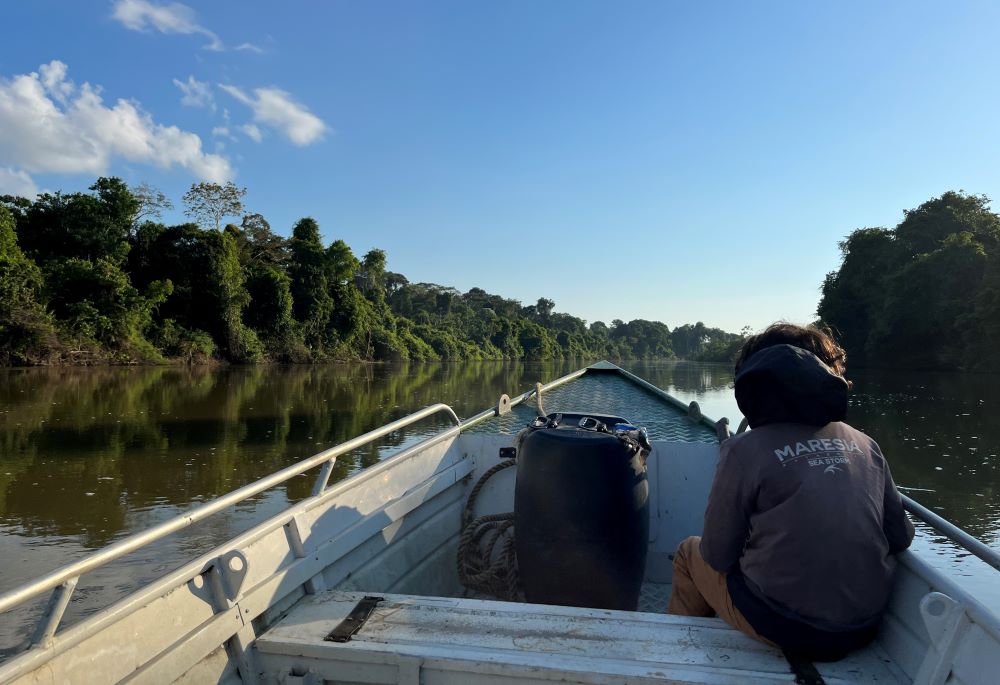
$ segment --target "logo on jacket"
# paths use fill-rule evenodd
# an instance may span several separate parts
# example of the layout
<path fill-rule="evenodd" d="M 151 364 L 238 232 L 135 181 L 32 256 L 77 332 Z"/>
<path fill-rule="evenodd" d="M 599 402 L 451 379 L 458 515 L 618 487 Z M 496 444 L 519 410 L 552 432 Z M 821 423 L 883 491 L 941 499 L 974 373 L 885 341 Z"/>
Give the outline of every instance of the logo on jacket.
<path fill-rule="evenodd" d="M 783 446 L 782 448 L 774 450 L 774 454 L 782 463 L 803 456 L 814 457 L 820 454 L 826 454 L 833 453 L 845 456 L 850 452 L 864 453 L 856 441 L 852 440 L 848 441 L 840 438 L 831 439 L 813 439 Z"/>
<path fill-rule="evenodd" d="M 839 466 L 832 465 L 825 467 L 824 472 L 826 474 L 833 474 L 842 470 Z"/>

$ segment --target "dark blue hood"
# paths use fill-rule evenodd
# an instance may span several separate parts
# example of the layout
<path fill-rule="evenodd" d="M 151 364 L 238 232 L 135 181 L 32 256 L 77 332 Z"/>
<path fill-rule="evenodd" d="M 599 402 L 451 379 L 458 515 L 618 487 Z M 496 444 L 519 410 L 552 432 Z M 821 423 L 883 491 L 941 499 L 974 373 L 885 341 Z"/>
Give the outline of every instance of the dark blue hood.
<path fill-rule="evenodd" d="M 765 348 L 752 355 L 744 364 L 735 377 L 735 392 L 738 405 L 752 428 L 771 423 L 788 422 L 821 426 L 834 421 L 844 421 L 846 417 L 848 384 L 812 353 L 791 345 L 783 344 Z"/>

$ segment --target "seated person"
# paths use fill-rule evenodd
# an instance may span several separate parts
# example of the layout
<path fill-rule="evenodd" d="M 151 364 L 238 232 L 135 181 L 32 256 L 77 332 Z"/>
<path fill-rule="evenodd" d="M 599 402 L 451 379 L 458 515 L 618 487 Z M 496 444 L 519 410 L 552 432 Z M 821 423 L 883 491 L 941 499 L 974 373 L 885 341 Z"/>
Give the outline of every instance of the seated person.
<path fill-rule="evenodd" d="M 849 384 L 843 377 L 846 355 L 830 336 L 816 328 L 777 323 L 747 340 L 735 363 L 736 401 L 753 429 L 724 441 L 705 516 L 703 536 L 684 539 L 677 551 L 668 613 L 692 616 L 718 616 L 752 637 L 812 660 L 834 660 L 872 640 L 889 595 L 895 554 L 907 548 L 915 535 L 878 444 L 844 422 Z"/>

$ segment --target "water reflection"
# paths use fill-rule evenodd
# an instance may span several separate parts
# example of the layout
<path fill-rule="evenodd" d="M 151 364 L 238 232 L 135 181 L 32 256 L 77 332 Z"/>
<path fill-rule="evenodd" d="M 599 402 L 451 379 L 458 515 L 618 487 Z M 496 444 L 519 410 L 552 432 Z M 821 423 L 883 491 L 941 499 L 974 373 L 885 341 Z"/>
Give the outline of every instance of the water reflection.
<path fill-rule="evenodd" d="M 183 510 L 432 403 L 445 401 L 464 417 L 493 405 L 500 393 L 516 393 L 574 370 L 577 363 L 483 363 L 456 364 L 52 369 L 0 370 L 0 557 L 4 560 L 0 591 L 7 590 L 107 543 L 176 515 Z M 1000 403 L 1000 390 L 989 376 L 888 372 L 855 372 L 849 420 L 880 440 L 897 480 L 914 497 L 996 547 L 1000 547 L 1000 424 L 992 421 L 991 410 Z M 79 594 L 92 600 L 72 607 L 70 621 L 153 577 L 310 494 L 312 478 L 302 477 L 86 578 Z M 731 367 L 717 364 L 635 362 L 625 367 L 686 401 L 697 400 L 707 417 L 729 416 L 735 429 L 741 417 L 733 397 Z M 441 427 L 443 418 L 407 429 L 338 460 L 334 479 L 342 478 Z M 996 579 L 923 533 L 920 545 L 930 545 L 943 565 L 966 575 L 985 592 Z M 21 611 L 0 628 L 0 655 L 14 648 L 35 608 Z"/>
<path fill-rule="evenodd" d="M 42 369 L 5 371 L 0 374 L 0 523 L 14 523 L 30 536 L 79 536 L 84 547 L 103 546 L 129 527 L 126 513 L 144 508 L 188 503 L 215 496 L 438 400 L 452 404 L 460 413 L 471 413 L 493 404 L 500 392 L 523 388 L 538 380 L 548 380 L 569 370 L 559 365 L 537 366 L 498 363 L 470 365 L 360 365 L 291 367 Z M 335 479 L 376 462 L 384 450 L 406 440 L 411 431 L 391 435 L 382 443 L 340 459 Z M 286 497 L 293 501 L 309 493 L 308 481 L 292 480 L 286 487 Z"/>

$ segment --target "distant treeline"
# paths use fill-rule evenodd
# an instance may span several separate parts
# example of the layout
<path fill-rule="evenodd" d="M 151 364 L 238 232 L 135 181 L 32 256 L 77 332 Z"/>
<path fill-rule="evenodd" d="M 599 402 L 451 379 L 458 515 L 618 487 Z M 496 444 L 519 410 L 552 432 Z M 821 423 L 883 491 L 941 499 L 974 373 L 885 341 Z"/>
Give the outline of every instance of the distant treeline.
<path fill-rule="evenodd" d="M 324 246 L 316 220 L 301 218 L 287 239 L 275 233 L 263 215 L 243 212 L 244 190 L 230 184 L 196 183 L 184 197 L 186 213 L 198 222 L 167 226 L 155 220 L 172 204 L 163 194 L 146 185 L 130 188 L 119 178 L 101 178 L 86 192 L 43 194 L 34 199 L 0 196 L 0 364 L 117 363 L 225 360 L 240 363 L 267 361 L 530 359 L 582 358 L 730 360 L 744 337 L 697 323 L 670 330 L 663 322 L 645 320 L 592 322 L 554 311 L 554 301 L 544 298 L 529 306 L 474 288 L 466 292 L 430 283 L 410 283 L 405 276 L 387 270 L 386 253 L 375 248 L 359 259 L 342 239 Z M 241 218 L 240 225 L 222 223 L 227 216 Z"/>
<path fill-rule="evenodd" d="M 974 369 L 999 370 L 1000 362 L 1000 217 L 989 209 L 989 199 L 982 195 L 972 195 L 961 192 L 948 192 L 904 213 L 904 220 L 894 228 L 860 228 L 840 243 L 842 258 L 840 269 L 826 276 L 818 309 L 819 318 L 838 332 L 853 365 L 912 368 Z"/>

